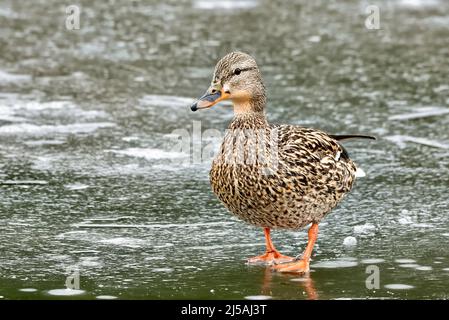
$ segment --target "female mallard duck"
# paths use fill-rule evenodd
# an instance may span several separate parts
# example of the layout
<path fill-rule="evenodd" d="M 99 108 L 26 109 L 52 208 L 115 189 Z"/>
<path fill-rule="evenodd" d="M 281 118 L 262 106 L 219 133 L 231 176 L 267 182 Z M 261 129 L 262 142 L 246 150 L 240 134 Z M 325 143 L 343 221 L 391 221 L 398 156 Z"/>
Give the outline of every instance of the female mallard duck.
<path fill-rule="evenodd" d="M 266 101 L 266 94 L 261 75 L 255 60 L 250 55 L 240 52 L 232 52 L 221 59 L 216 65 L 212 83 L 206 94 L 190 107 L 192 111 L 211 107 L 226 98 L 233 102 L 234 118 L 230 124 L 219 152 L 213 161 L 210 173 L 210 181 L 215 194 L 231 212 L 241 219 L 264 229 L 266 244 L 266 254 L 249 259 L 249 263 L 259 263 L 274 264 L 275 270 L 282 272 L 308 272 L 310 259 L 318 231 L 318 224 L 342 199 L 351 190 L 356 174 L 356 167 L 338 140 L 355 137 L 372 138 L 367 136 L 332 136 L 318 130 L 291 125 L 272 125 L 267 122 L 264 112 Z M 308 244 L 300 260 L 283 255 L 275 249 L 270 236 L 270 228 L 298 229 L 312 223 L 308 233 Z"/>

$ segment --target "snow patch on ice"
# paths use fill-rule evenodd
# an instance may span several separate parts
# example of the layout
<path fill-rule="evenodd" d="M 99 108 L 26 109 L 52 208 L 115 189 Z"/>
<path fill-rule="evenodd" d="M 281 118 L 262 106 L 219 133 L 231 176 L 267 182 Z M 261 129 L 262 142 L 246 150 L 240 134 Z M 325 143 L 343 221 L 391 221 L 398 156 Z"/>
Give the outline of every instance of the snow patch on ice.
<path fill-rule="evenodd" d="M 25 123 L 19 124 L 0 126 L 0 134 L 7 135 L 24 134 L 37 136 L 41 136 L 53 133 L 60 133 L 64 134 L 77 133 L 91 133 L 101 128 L 112 127 L 116 125 L 114 123 L 106 122 L 101 122 L 97 123 L 76 123 L 64 125 L 37 125 Z"/>
<path fill-rule="evenodd" d="M 343 242 L 343 245 L 349 247 L 356 246 L 357 244 L 357 240 L 356 238 L 352 236 L 349 236 L 345 238 Z"/>
<path fill-rule="evenodd" d="M 166 159 L 187 158 L 188 154 L 183 153 L 179 152 L 167 151 L 161 149 L 151 148 L 130 148 L 122 150 L 106 150 L 113 153 L 120 154 L 133 157 L 144 158 L 148 160 L 161 159 Z"/>
<path fill-rule="evenodd" d="M 258 5 L 257 1 L 250 0 L 234 1 L 230 0 L 218 1 L 212 1 L 198 0 L 194 2 L 194 8 L 198 9 L 207 10 L 215 10 L 220 9 L 224 10 L 247 9 L 253 8 L 257 6 Z"/>
<path fill-rule="evenodd" d="M 68 289 L 54 289 L 48 291 L 48 294 L 56 296 L 72 296 L 84 294 L 85 292 L 84 290 Z"/>

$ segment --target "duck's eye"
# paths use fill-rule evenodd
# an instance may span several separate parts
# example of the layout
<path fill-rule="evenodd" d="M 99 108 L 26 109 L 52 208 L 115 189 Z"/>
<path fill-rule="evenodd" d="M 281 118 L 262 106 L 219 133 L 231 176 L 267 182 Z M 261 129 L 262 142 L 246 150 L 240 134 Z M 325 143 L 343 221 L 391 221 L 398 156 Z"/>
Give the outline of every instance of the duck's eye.
<path fill-rule="evenodd" d="M 241 73 L 241 69 L 237 68 L 234 70 L 234 74 L 237 75 L 239 75 Z"/>

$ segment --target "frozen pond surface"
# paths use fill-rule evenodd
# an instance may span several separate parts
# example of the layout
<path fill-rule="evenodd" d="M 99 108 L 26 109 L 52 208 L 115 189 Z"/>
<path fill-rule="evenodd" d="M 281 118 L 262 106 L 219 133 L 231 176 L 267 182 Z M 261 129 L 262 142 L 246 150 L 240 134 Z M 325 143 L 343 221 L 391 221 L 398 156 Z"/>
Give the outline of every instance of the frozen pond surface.
<path fill-rule="evenodd" d="M 218 10 L 210 1 L 119 1 L 101 2 L 81 1 L 81 30 L 65 30 L 65 6 L 57 1 L 35 1 L 31 4 L 0 0 L 0 224 L 0 299 L 123 299 L 196 298 L 277 299 L 448 298 L 449 276 L 449 72 L 448 61 L 449 3 L 444 1 L 381 1 L 381 30 L 364 28 L 366 1 L 301 1 L 291 4 L 254 0 L 220 2 Z M 263 267 L 245 266 L 244 259 L 263 252 L 263 232 L 233 218 L 215 198 L 208 184 L 209 159 L 192 164 L 189 154 L 172 148 L 176 130 L 194 130 L 194 121 L 201 121 L 201 130 L 216 129 L 223 131 L 233 115 L 227 106 L 193 114 L 187 106 L 207 88 L 216 60 L 232 49 L 247 51 L 257 58 L 269 90 L 269 120 L 319 128 L 332 133 L 360 133 L 377 135 L 377 142 L 354 141 L 345 144 L 351 155 L 367 174 L 338 208 L 322 222 L 309 277 L 274 274 Z M 306 243 L 306 231 L 273 231 L 274 242 L 284 254 L 299 255 Z M 367 289 L 365 282 L 373 265 L 379 269 L 380 289 Z M 65 284 L 68 273 L 80 275 L 80 290 L 67 290 Z M 202 142 L 216 146 L 221 140 L 208 137 Z"/>

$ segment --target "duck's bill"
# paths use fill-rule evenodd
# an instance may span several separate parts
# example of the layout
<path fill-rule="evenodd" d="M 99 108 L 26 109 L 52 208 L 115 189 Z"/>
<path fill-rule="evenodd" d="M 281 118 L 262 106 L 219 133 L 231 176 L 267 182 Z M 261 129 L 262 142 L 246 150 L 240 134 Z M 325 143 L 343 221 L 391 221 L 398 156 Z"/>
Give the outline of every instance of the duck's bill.
<path fill-rule="evenodd" d="M 228 95 L 230 94 L 219 91 L 218 91 L 214 93 L 207 93 L 200 98 L 193 104 L 191 106 L 191 110 L 194 111 L 201 109 L 209 108 L 221 101 L 226 99 L 230 96 Z"/>

